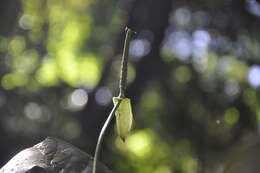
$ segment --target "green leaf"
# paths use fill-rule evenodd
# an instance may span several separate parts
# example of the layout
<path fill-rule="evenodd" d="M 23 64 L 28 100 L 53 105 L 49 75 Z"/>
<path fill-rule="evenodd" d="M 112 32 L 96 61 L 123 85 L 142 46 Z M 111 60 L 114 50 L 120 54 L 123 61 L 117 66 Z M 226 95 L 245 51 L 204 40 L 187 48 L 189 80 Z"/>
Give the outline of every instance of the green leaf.
<path fill-rule="evenodd" d="M 116 121 L 117 131 L 120 138 L 121 138 L 124 142 L 127 135 L 128 135 L 132 127 L 133 117 L 131 105 L 131 103 L 129 98 L 123 98 L 113 97 L 113 101 L 114 105 L 117 104 L 120 99 L 122 100 L 118 108 L 115 113 L 116 117 Z"/>

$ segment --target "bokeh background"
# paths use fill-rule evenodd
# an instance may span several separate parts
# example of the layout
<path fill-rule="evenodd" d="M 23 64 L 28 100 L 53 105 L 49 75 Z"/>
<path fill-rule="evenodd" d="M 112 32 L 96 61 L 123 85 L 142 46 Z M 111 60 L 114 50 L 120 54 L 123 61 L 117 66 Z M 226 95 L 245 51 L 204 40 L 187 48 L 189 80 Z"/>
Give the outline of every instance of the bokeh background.
<path fill-rule="evenodd" d="M 126 26 L 130 27 L 137 32 L 130 44 L 128 89 L 125 94 L 132 100 L 135 125 L 133 132 L 124 143 L 116 137 L 114 125 L 111 125 L 105 139 L 100 159 L 117 173 L 221 173 L 228 153 L 243 137 L 258 134 L 260 119 L 260 100 L 259 96 L 260 76 L 260 2 L 255 0 L 144 0 L 0 0 L 0 7 L 0 162 L 1 166 L 20 150 L 33 145 L 48 136 L 55 136 L 65 140 L 93 155 L 98 134 L 112 107 L 112 97 L 118 95 L 118 83 L 120 63 Z"/>

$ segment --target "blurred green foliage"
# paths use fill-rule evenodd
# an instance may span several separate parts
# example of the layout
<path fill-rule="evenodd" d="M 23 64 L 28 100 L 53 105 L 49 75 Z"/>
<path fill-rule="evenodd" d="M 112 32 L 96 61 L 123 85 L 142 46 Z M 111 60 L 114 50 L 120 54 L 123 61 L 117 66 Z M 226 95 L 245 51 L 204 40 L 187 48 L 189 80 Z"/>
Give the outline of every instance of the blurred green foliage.
<path fill-rule="evenodd" d="M 224 0 L 216 2 L 202 0 L 201 4 L 196 2 L 154 1 L 149 2 L 144 0 L 130 1 L 118 0 L 21 0 L 21 7 L 13 32 L 8 36 L 0 36 L 0 64 L 1 86 L 0 97 L 1 117 L 1 133 L 14 145 L 20 137 L 24 142 L 48 135 L 58 136 L 74 142 L 85 149 L 93 149 L 97 134 L 110 107 L 113 95 L 117 92 L 120 54 L 123 44 L 124 26 L 128 23 L 138 33 L 130 45 L 129 75 L 127 96 L 133 100 L 134 132 L 123 142 L 112 135 L 107 143 L 103 160 L 117 172 L 132 173 L 172 173 L 221 172 L 225 153 L 243 136 L 256 133 L 259 128 L 260 114 L 259 85 L 260 87 L 259 34 L 253 29 L 258 27 L 257 21 L 259 17 L 245 7 L 241 9 L 233 8 L 232 3 L 243 6 L 241 1 L 230 1 L 229 7 Z M 6 160 L 9 153 L 2 156 Z M 166 17 L 161 15 L 167 13 Z"/>

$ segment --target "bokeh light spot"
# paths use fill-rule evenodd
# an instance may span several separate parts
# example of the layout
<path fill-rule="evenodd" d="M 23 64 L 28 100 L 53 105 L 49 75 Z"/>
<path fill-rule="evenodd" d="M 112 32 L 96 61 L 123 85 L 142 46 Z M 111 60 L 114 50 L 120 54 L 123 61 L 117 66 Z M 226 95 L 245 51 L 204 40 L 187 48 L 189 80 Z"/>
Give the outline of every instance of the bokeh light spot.
<path fill-rule="evenodd" d="M 13 85 L 12 75 L 11 74 L 7 74 L 2 78 L 1 83 L 2 87 L 7 90 L 9 90 L 15 88 L 14 83 Z"/>
<path fill-rule="evenodd" d="M 7 74 L 3 77 L 1 83 L 3 88 L 7 90 L 13 89 L 14 88 L 23 86 L 27 84 L 29 79 L 27 75 L 23 73 L 20 73 L 16 72 L 18 73 L 13 73 Z"/>
<path fill-rule="evenodd" d="M 101 72 L 102 72 L 102 68 L 101 64 L 100 59 L 93 54 L 87 54 L 85 55 L 76 62 L 78 63 L 79 79 L 78 83 L 79 83 L 87 87 L 92 88 L 96 86 L 100 78 Z"/>
<path fill-rule="evenodd" d="M 188 59 L 191 54 L 191 49 L 190 40 L 186 38 L 183 38 L 181 39 L 177 42 L 176 43 L 174 46 L 175 49 L 175 53 L 178 58 L 185 61 L 188 60 Z"/>
<path fill-rule="evenodd" d="M 255 88 L 260 86 L 260 66 L 256 65 L 254 65 L 250 67 L 248 74 L 248 81 L 251 86 Z"/>
<path fill-rule="evenodd" d="M 190 13 L 189 9 L 185 8 L 180 8 L 176 10 L 174 16 L 174 20 L 178 25 L 183 26 L 189 24 L 191 19 L 191 11 Z"/>
<path fill-rule="evenodd" d="M 75 107 L 80 108 L 86 105 L 86 104 L 88 100 L 88 95 L 86 91 L 82 89 L 76 89 L 76 91 L 75 89 L 71 95 L 71 102 L 74 108 Z"/>
<path fill-rule="evenodd" d="M 151 89 L 148 89 L 142 96 L 142 101 L 141 101 L 146 111 L 151 110 L 153 110 L 159 107 L 160 107 L 160 106 L 163 101 L 161 96 L 160 93 L 155 90 Z"/>
<path fill-rule="evenodd" d="M 127 147 L 131 153 L 135 154 L 138 157 L 147 157 L 150 153 L 151 155 L 152 141 L 152 137 L 148 130 L 142 130 L 137 132 L 136 132 L 132 134 L 128 137 L 127 136 L 126 143 Z"/>
<path fill-rule="evenodd" d="M 26 45 L 24 37 L 20 36 L 17 36 L 13 37 L 13 38 L 9 44 L 9 53 L 12 55 L 17 55 L 19 54 L 25 49 Z"/>
<path fill-rule="evenodd" d="M 255 0 L 246 0 L 247 6 L 248 11 L 252 14 L 257 15 L 255 16 L 260 17 L 260 4 Z"/>
<path fill-rule="evenodd" d="M 184 84 L 188 82 L 189 80 L 190 82 L 191 77 L 191 73 L 189 69 L 190 68 L 188 68 L 184 66 L 181 66 L 177 68 L 175 72 L 175 78 L 177 82 Z"/>
<path fill-rule="evenodd" d="M 227 109 L 224 115 L 224 119 L 226 123 L 230 125 L 234 125 L 239 119 L 239 113 L 237 109 L 233 107 L 228 109 Z"/>
<path fill-rule="evenodd" d="M 175 57 L 183 61 L 188 61 L 191 55 L 192 51 L 192 47 L 191 38 L 189 33 L 185 31 L 173 31 L 175 32 L 166 33 L 164 42 L 163 47 L 163 52 L 165 55 L 172 56 L 177 56 Z"/>
<path fill-rule="evenodd" d="M 112 94 L 110 90 L 108 88 L 104 87 L 100 87 L 97 91 L 95 95 L 95 99 L 98 104 L 104 106 L 109 104 L 112 100 L 111 101 L 112 97 Z"/>
<path fill-rule="evenodd" d="M 33 25 L 33 16 L 29 15 L 22 15 L 20 19 L 19 20 L 19 25 L 22 29 L 27 30 L 31 29 Z"/>
<path fill-rule="evenodd" d="M 148 40 L 144 39 L 135 39 L 130 42 L 129 54 L 134 58 L 139 58 L 145 56 L 150 52 L 151 48 L 151 44 Z"/>
<path fill-rule="evenodd" d="M 238 94 L 240 90 L 240 88 L 239 84 L 236 80 L 232 79 L 229 80 L 225 82 L 225 86 L 224 90 L 227 95 L 230 96 L 234 96 Z"/>
<path fill-rule="evenodd" d="M 42 111 L 40 106 L 36 103 L 32 102 L 28 103 L 24 108 L 24 113 L 26 117 L 32 120 L 38 120 L 40 119 L 42 115 Z"/>
<path fill-rule="evenodd" d="M 203 50 L 206 51 L 208 47 L 209 43 L 210 45 L 211 39 L 210 35 L 207 31 L 203 30 L 196 30 L 193 34 L 192 36 L 193 38 L 194 51 L 198 50 L 199 51 Z"/>
<path fill-rule="evenodd" d="M 58 70 L 57 65 L 55 59 L 49 58 L 45 60 L 43 64 L 37 72 L 36 75 L 36 80 L 41 84 L 45 86 L 52 86 L 56 84 L 57 84 L 58 80 Z"/>

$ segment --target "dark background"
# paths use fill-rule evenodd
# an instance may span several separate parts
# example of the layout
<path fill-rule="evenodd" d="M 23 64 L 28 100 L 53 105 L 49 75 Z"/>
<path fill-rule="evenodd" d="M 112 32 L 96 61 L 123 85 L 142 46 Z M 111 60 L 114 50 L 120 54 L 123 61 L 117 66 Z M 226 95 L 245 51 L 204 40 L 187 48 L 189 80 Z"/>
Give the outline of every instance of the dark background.
<path fill-rule="evenodd" d="M 0 0 L 0 117 L 0 134 L 1 138 L 0 149 L 0 166 L 4 165 L 19 150 L 33 145 L 48 136 L 56 136 L 73 144 L 93 155 L 98 134 L 112 107 L 111 96 L 117 96 L 120 61 L 125 33 L 123 27 L 128 26 L 137 32 L 130 45 L 129 81 L 126 95 L 131 98 L 135 122 L 135 128 L 124 145 L 116 136 L 113 124 L 109 129 L 102 150 L 101 160 L 117 172 L 163 173 L 178 172 L 182 173 L 203 172 L 221 172 L 231 149 L 238 145 L 242 139 L 246 138 L 248 143 L 257 139 L 260 117 L 259 100 L 260 72 L 260 41 L 260 5 L 258 1 L 250 0 L 185 0 L 91 0 Z"/>

